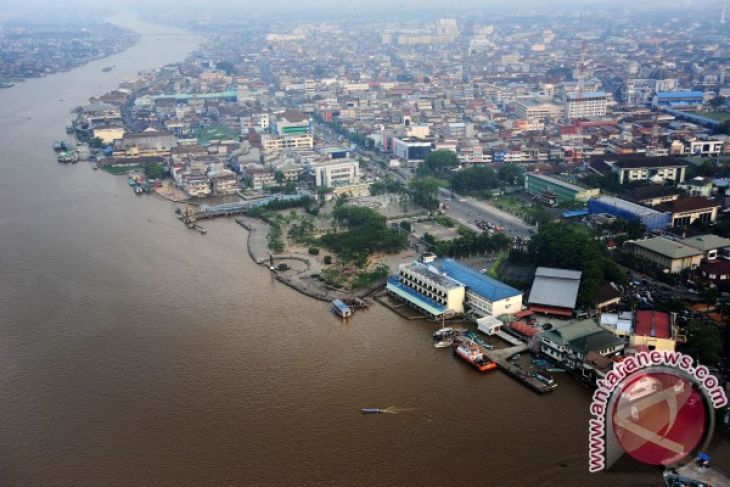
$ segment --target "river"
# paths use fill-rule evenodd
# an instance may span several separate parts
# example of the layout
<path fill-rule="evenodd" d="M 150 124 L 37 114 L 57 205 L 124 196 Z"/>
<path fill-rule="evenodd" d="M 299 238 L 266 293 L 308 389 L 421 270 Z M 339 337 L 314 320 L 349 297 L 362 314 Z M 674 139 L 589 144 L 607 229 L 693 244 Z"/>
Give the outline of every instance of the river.
<path fill-rule="evenodd" d="M 123 178 L 92 170 L 89 163 L 57 164 L 50 143 L 63 137 L 71 109 L 141 71 L 183 59 L 199 40 L 174 29 L 127 19 L 127 25 L 143 34 L 141 42 L 127 51 L 67 72 L 28 81 L 0 93 L 0 486 L 265 486 L 632 485 L 663 485 L 658 471 L 626 462 L 609 474 L 590 476 L 587 471 L 587 429 L 589 393 L 563 377 L 556 392 L 540 397 L 498 371 L 482 377 L 445 351 L 431 348 L 429 323 L 404 320 L 379 304 L 342 324 L 329 313 L 327 304 L 309 299 L 273 280 L 268 270 L 255 265 L 246 254 L 246 232 L 229 220 L 206 222 L 207 236 L 189 231 L 176 220 L 172 205 L 150 196 L 134 196 Z M 359 407 L 401 407 L 402 414 L 361 416 Z M 727 443 L 712 451 L 728 460 Z M 106 65 L 117 66 L 107 74 L 100 70 Z"/>

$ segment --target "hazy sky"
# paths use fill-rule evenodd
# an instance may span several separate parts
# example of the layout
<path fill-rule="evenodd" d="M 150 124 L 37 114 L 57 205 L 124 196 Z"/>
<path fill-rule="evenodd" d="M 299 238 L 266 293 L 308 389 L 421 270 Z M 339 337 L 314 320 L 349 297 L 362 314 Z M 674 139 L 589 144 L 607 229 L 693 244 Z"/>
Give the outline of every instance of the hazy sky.
<path fill-rule="evenodd" d="M 703 6 L 711 9 L 715 6 L 719 9 L 723 0 L 545 0 L 369 0 L 307 0 L 300 2 L 289 0 L 267 0 L 263 2 L 259 0 L 117 0 L 112 3 L 95 0 L 1 0 L 0 5 L 0 12 L 5 14 L 21 10 L 26 12 L 31 11 L 35 13 L 75 13 L 81 11 L 96 11 L 115 7 L 130 8 L 143 11 L 148 9 L 157 13 L 168 9 L 172 16 L 189 10 L 214 12 L 221 9 L 229 10 L 233 8 L 258 16 L 268 11 L 279 11 L 288 9 L 295 5 L 296 10 L 309 9 L 314 13 L 325 12 L 330 16 L 339 12 L 347 13 L 356 10 L 369 9 L 395 13 L 404 10 L 417 11 L 421 9 L 434 10 L 443 9 L 445 13 L 463 10 L 475 10 L 523 13 L 536 10 L 554 12 L 558 11 L 573 12 L 598 8 L 607 9 L 619 9 L 642 10 L 653 7 L 660 8 L 665 11 L 669 9 L 681 9 Z"/>

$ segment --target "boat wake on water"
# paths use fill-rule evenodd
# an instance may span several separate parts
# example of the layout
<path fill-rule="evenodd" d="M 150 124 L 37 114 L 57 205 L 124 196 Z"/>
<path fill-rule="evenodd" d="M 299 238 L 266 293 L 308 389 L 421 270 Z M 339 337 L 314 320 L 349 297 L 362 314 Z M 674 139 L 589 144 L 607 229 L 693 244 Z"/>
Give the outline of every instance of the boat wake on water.
<path fill-rule="evenodd" d="M 393 406 L 383 408 L 365 408 L 361 409 L 361 412 L 367 414 L 389 414 L 404 415 L 414 417 L 419 417 L 426 418 L 430 423 L 432 418 L 430 414 L 418 412 L 418 408 L 404 408 Z"/>

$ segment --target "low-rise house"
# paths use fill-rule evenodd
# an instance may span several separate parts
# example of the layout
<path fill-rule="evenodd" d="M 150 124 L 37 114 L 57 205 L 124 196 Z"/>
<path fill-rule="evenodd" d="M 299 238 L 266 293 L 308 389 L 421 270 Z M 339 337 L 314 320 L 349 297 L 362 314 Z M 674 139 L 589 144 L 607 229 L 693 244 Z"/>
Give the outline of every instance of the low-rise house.
<path fill-rule="evenodd" d="M 626 311 L 617 314 L 613 313 L 603 313 L 601 314 L 599 323 L 601 327 L 615 336 L 627 338 L 631 334 L 633 327 L 633 316 L 631 312 Z"/>
<path fill-rule="evenodd" d="M 181 188 L 189 195 L 193 197 L 206 197 L 211 195 L 212 191 L 210 180 L 206 174 L 199 170 L 195 169 L 189 169 L 191 170 L 184 171 L 180 173 Z"/>
<path fill-rule="evenodd" d="M 703 264 L 700 268 L 701 275 L 706 279 L 713 281 L 717 284 L 730 281 L 730 261 L 726 260 L 720 260 L 718 261 L 710 262 Z"/>
<path fill-rule="evenodd" d="M 716 221 L 720 204 L 713 200 L 703 197 L 696 196 L 681 198 L 657 206 L 658 210 L 671 213 L 671 227 L 683 227 L 691 224 L 697 221 L 704 223 L 712 223 Z"/>
<path fill-rule="evenodd" d="M 685 190 L 689 196 L 695 196 L 710 197 L 713 187 L 713 182 L 711 178 L 702 177 L 698 176 L 679 185 L 678 188 Z"/>
<path fill-rule="evenodd" d="M 661 268 L 664 272 L 673 273 L 679 273 L 685 270 L 697 268 L 701 263 L 703 252 L 697 249 L 663 237 L 654 237 L 649 239 L 627 242 L 628 249 L 638 257 L 654 264 Z"/>
<path fill-rule="evenodd" d="M 651 310 L 640 310 L 635 312 L 635 320 L 634 329 L 629 342 L 631 347 L 638 350 L 645 347 L 649 351 L 655 350 L 666 351 L 674 351 L 676 347 L 676 338 L 670 314 Z"/>
<path fill-rule="evenodd" d="M 655 206 L 678 199 L 680 195 L 678 191 L 673 186 L 655 185 L 648 185 L 639 187 L 624 193 L 622 193 L 623 197 L 630 201 L 648 206 Z"/>
<path fill-rule="evenodd" d="M 683 244 L 701 251 L 703 252 L 703 259 L 710 261 L 715 260 L 718 256 L 718 251 L 723 248 L 730 247 L 730 239 L 723 238 L 713 234 L 706 234 L 680 240 Z"/>
<path fill-rule="evenodd" d="M 594 308 L 600 312 L 615 308 L 619 304 L 622 295 L 617 286 L 612 283 L 607 283 L 598 288 L 594 301 Z"/>
<path fill-rule="evenodd" d="M 617 355 L 625 346 L 624 341 L 599 327 L 593 320 L 586 319 L 573 321 L 554 329 L 542 332 L 539 336 L 540 340 L 540 351 L 570 369 L 576 369 L 581 367 L 587 355 L 591 352 L 604 356 Z"/>
<path fill-rule="evenodd" d="M 212 195 L 214 196 L 231 195 L 236 193 L 239 189 L 237 177 L 235 173 L 227 169 L 220 169 L 207 172 L 207 175 L 211 183 Z"/>

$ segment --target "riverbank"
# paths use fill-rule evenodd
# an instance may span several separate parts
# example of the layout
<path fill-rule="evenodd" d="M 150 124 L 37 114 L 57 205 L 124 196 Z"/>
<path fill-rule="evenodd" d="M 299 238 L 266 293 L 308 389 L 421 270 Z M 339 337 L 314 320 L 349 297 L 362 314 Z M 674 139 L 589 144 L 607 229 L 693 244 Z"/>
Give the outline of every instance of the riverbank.
<path fill-rule="evenodd" d="M 247 239 L 247 251 L 250 257 L 256 264 L 271 267 L 275 267 L 271 271 L 278 281 L 307 296 L 324 301 L 331 301 L 335 299 L 364 298 L 384 287 L 385 279 L 380 280 L 368 287 L 348 292 L 329 287 L 318 278 L 323 266 L 319 260 L 310 255 L 298 252 L 272 253 L 268 247 L 268 238 L 270 225 L 258 219 L 242 216 L 234 220 L 248 232 Z M 275 269 L 278 263 L 287 263 L 287 270 Z"/>

